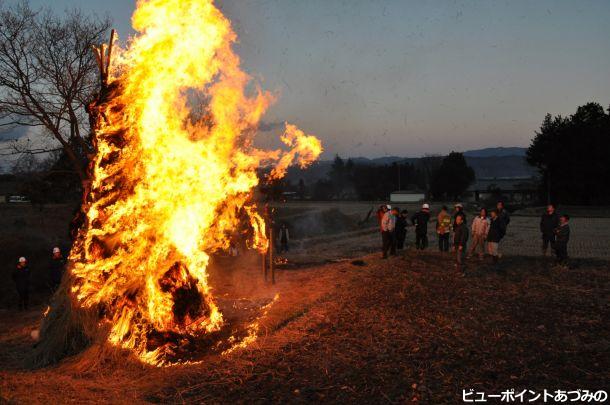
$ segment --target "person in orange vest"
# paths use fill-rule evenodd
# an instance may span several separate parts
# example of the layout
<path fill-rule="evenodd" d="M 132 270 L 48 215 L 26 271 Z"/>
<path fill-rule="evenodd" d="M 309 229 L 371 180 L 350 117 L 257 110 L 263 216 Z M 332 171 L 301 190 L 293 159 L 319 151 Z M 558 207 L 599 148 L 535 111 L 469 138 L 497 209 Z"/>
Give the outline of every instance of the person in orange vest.
<path fill-rule="evenodd" d="M 451 228 L 451 217 L 448 212 L 447 206 L 442 206 L 441 210 L 437 217 L 437 221 L 436 230 L 438 235 L 438 239 L 439 251 L 444 252 L 449 252 L 449 244 Z"/>

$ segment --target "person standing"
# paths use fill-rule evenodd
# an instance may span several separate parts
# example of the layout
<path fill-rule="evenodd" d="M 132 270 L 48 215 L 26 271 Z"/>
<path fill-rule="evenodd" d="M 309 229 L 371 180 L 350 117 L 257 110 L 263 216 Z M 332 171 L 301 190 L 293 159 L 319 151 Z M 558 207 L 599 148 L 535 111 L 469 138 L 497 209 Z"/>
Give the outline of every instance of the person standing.
<path fill-rule="evenodd" d="M 453 243 L 455 251 L 456 257 L 456 267 L 459 274 L 465 275 L 465 271 L 466 267 L 464 262 L 465 260 L 467 249 L 467 243 L 469 236 L 468 228 L 462 216 L 456 216 L 455 219 L 454 234 L 454 238 Z"/>
<path fill-rule="evenodd" d="M 395 208 L 385 212 L 381 222 L 382 234 L 382 258 L 388 258 L 388 250 L 391 255 L 396 255 L 396 246 L 394 236 L 395 227 L 396 223 L 396 217 L 397 211 Z"/>
<path fill-rule="evenodd" d="M 552 250 L 555 242 L 555 230 L 559 227 L 560 223 L 560 219 L 553 204 L 549 204 L 546 209 L 546 212 L 541 216 L 540 225 L 540 229 L 542 236 L 542 252 L 543 256 L 547 256 L 549 245 Z"/>
<path fill-rule="evenodd" d="M 381 205 L 378 209 L 376 214 L 378 222 L 380 232 L 382 240 L 382 247 L 384 243 L 383 228 L 382 224 L 385 213 L 389 210 L 389 206 L 387 205 Z"/>
<path fill-rule="evenodd" d="M 489 220 L 487 217 L 487 211 L 485 208 L 481 208 L 479 216 L 475 217 L 472 223 L 472 244 L 468 256 L 470 257 L 478 251 L 479 258 L 483 258 L 485 251 L 485 245 L 487 236 L 489 229 Z"/>
<path fill-rule="evenodd" d="M 280 254 L 288 252 L 289 248 L 289 231 L 286 225 L 287 224 L 282 224 L 280 228 L 278 238 L 280 246 L 278 254 L 279 253 Z"/>
<path fill-rule="evenodd" d="M 376 213 L 377 219 L 381 230 L 381 225 L 383 217 L 385 214 L 390 208 L 390 206 L 388 205 L 380 205 Z"/>
<path fill-rule="evenodd" d="M 456 203 L 454 206 L 453 221 L 453 225 L 455 225 L 456 221 L 457 216 L 461 216 L 463 221 L 461 221 L 465 224 L 467 223 L 463 205 L 460 203 Z"/>
<path fill-rule="evenodd" d="M 416 248 L 420 250 L 424 250 L 428 245 L 428 240 L 427 236 L 428 224 L 430 217 L 430 209 L 429 204 L 426 203 L 422 205 L 422 209 L 412 216 L 411 221 L 415 225 L 416 241 Z"/>
<path fill-rule="evenodd" d="M 509 223 L 510 223 L 510 216 L 508 212 L 505 208 L 504 202 L 502 201 L 498 201 L 496 207 L 496 208 L 498 215 L 498 219 L 500 220 L 501 224 L 502 231 L 502 235 L 501 240 L 505 237 Z M 498 257 L 499 257 L 503 256 L 502 255 L 498 250 Z"/>
<path fill-rule="evenodd" d="M 498 252 L 498 246 L 505 232 L 503 228 L 503 222 L 499 219 L 498 212 L 494 209 L 491 213 L 489 228 L 486 240 L 487 240 L 487 252 L 492 258 L 494 264 L 498 262 L 499 255 Z"/>
<path fill-rule="evenodd" d="M 554 247 L 557 259 L 558 264 L 562 266 L 567 266 L 568 262 L 568 252 L 567 248 L 570 237 L 569 217 L 566 213 L 560 216 L 560 224 L 555 230 L 555 242 Z"/>
<path fill-rule="evenodd" d="M 436 229 L 438 237 L 439 251 L 444 252 L 449 252 L 449 243 L 451 228 L 452 219 L 448 212 L 447 206 L 442 206 L 441 210 L 437 217 L 437 222 Z"/>
<path fill-rule="evenodd" d="M 504 202 L 502 201 L 498 201 L 496 206 L 497 214 L 498 212 L 498 217 L 501 221 L 503 225 L 504 229 L 505 233 L 510 222 L 510 216 L 508 212 L 505 208 Z"/>
<path fill-rule="evenodd" d="M 12 278 L 15 283 L 18 295 L 19 295 L 19 302 L 18 306 L 20 310 L 27 310 L 29 301 L 29 287 L 30 271 L 25 257 L 20 257 L 17 265 L 15 269 L 12 274 Z"/>
<path fill-rule="evenodd" d="M 54 293 L 58 288 L 61 282 L 66 264 L 66 260 L 62 257 L 61 251 L 59 247 L 54 247 L 52 252 L 52 256 L 50 264 L 50 283 L 51 293 Z"/>
<path fill-rule="evenodd" d="M 401 251 L 404 247 L 406 238 L 407 230 L 407 224 L 408 210 L 402 210 L 396 219 L 395 233 L 396 243 L 396 248 Z"/>

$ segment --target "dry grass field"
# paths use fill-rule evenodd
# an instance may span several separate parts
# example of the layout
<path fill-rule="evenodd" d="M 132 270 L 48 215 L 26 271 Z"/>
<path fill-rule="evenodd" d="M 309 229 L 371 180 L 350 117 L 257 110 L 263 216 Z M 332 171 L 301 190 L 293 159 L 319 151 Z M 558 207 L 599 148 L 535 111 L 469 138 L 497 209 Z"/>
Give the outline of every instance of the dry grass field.
<path fill-rule="evenodd" d="M 212 262 L 210 280 L 215 296 L 227 318 L 228 330 L 259 313 L 279 293 L 279 298 L 260 320 L 259 338 L 248 347 L 225 356 L 214 350 L 198 353 L 193 364 L 162 368 L 144 366 L 124 353 L 83 366 L 79 356 L 67 359 L 59 365 L 36 370 L 28 369 L 25 361 L 32 350 L 31 330 L 36 329 L 47 298 L 42 280 L 32 310 L 20 313 L 11 308 L 13 297 L 8 273 L 19 254 L 31 255 L 34 275 L 44 279 L 46 247 L 63 240 L 70 213 L 67 207 L 50 207 L 38 212 L 31 207 L 2 207 L 2 241 L 18 240 L 2 255 L 3 299 L 0 309 L 0 403 L 193 403 L 344 402 L 377 403 L 390 402 L 459 403 L 462 389 L 472 388 L 492 393 L 510 388 L 533 389 L 606 389 L 610 364 L 610 330 L 606 321 L 610 316 L 610 277 L 609 266 L 610 218 L 574 218 L 572 224 L 573 240 L 570 251 L 574 261 L 571 270 L 554 267 L 551 260 L 538 257 L 537 216 L 513 216 L 499 266 L 474 260 L 465 279 L 454 271 L 451 255 L 436 252 L 431 231 L 431 248 L 424 253 L 409 249 L 397 257 L 381 261 L 379 251 L 380 242 L 374 218 L 364 222 L 372 203 L 290 203 L 277 206 L 277 222 L 286 222 L 308 234 L 300 236 L 295 229 L 287 264 L 278 265 L 275 285 L 263 280 L 258 255 L 244 254 L 240 259 L 218 258 Z"/>

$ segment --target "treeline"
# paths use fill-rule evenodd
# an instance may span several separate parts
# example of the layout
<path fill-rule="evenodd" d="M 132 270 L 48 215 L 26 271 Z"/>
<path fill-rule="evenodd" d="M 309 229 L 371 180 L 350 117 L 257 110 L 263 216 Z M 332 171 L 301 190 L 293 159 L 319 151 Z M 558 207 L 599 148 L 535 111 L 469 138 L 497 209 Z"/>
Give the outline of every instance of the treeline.
<path fill-rule="evenodd" d="M 286 180 L 278 180 L 264 190 L 272 199 L 280 199 L 286 196 L 286 192 L 298 199 L 329 200 L 387 200 L 392 192 L 399 190 L 410 190 L 424 192 L 430 199 L 458 199 L 474 180 L 474 170 L 467 165 L 463 155 L 454 151 L 446 157 L 439 156 L 423 157 L 412 163 L 406 161 L 383 165 L 359 164 L 350 159 L 345 160 L 336 155 L 326 177 L 308 185 L 301 178 L 296 184 Z"/>
<path fill-rule="evenodd" d="M 601 205 L 610 204 L 610 107 L 606 112 L 600 104 L 589 103 L 577 108 L 575 114 L 567 117 L 546 115 L 539 131 L 534 138 L 527 152 L 527 162 L 538 168 L 541 175 L 541 194 L 550 202 L 558 202 L 563 204 Z"/>

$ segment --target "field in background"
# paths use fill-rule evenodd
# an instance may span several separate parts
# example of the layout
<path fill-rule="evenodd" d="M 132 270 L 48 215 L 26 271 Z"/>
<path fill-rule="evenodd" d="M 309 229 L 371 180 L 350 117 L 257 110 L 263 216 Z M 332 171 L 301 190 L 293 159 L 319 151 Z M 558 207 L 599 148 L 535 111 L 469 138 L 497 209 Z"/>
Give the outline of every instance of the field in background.
<path fill-rule="evenodd" d="M 290 260 L 316 262 L 352 257 L 380 250 L 381 240 L 378 230 L 375 215 L 379 202 L 290 202 L 276 205 L 279 223 L 284 222 L 289 225 L 294 239 L 291 245 L 291 251 L 285 256 Z M 589 258 L 610 259 L 610 209 L 606 207 L 563 207 L 561 212 L 569 212 L 572 216 L 571 223 L 571 237 L 569 252 L 573 258 Z M 513 213 L 507 235 L 500 246 L 503 255 L 540 256 L 541 237 L 539 231 L 539 217 L 543 209 L 539 207 L 518 211 Z M 431 249 L 436 249 L 437 241 L 435 230 L 436 215 L 443 204 L 433 203 L 428 235 Z M 316 232 L 314 236 L 299 234 L 293 225 L 308 221 L 315 224 Z M 342 223 L 348 223 L 343 228 L 327 223 L 321 225 L 319 219 L 328 216 L 329 212 L 343 218 Z M 420 204 L 402 204 L 398 207 L 409 209 L 409 217 L 419 209 Z M 407 245 L 414 245 L 414 228 L 410 226 L 407 233 Z M 467 212 L 469 223 L 476 214 L 472 207 Z M 375 208 L 368 221 L 362 222 L 371 208 Z"/>

